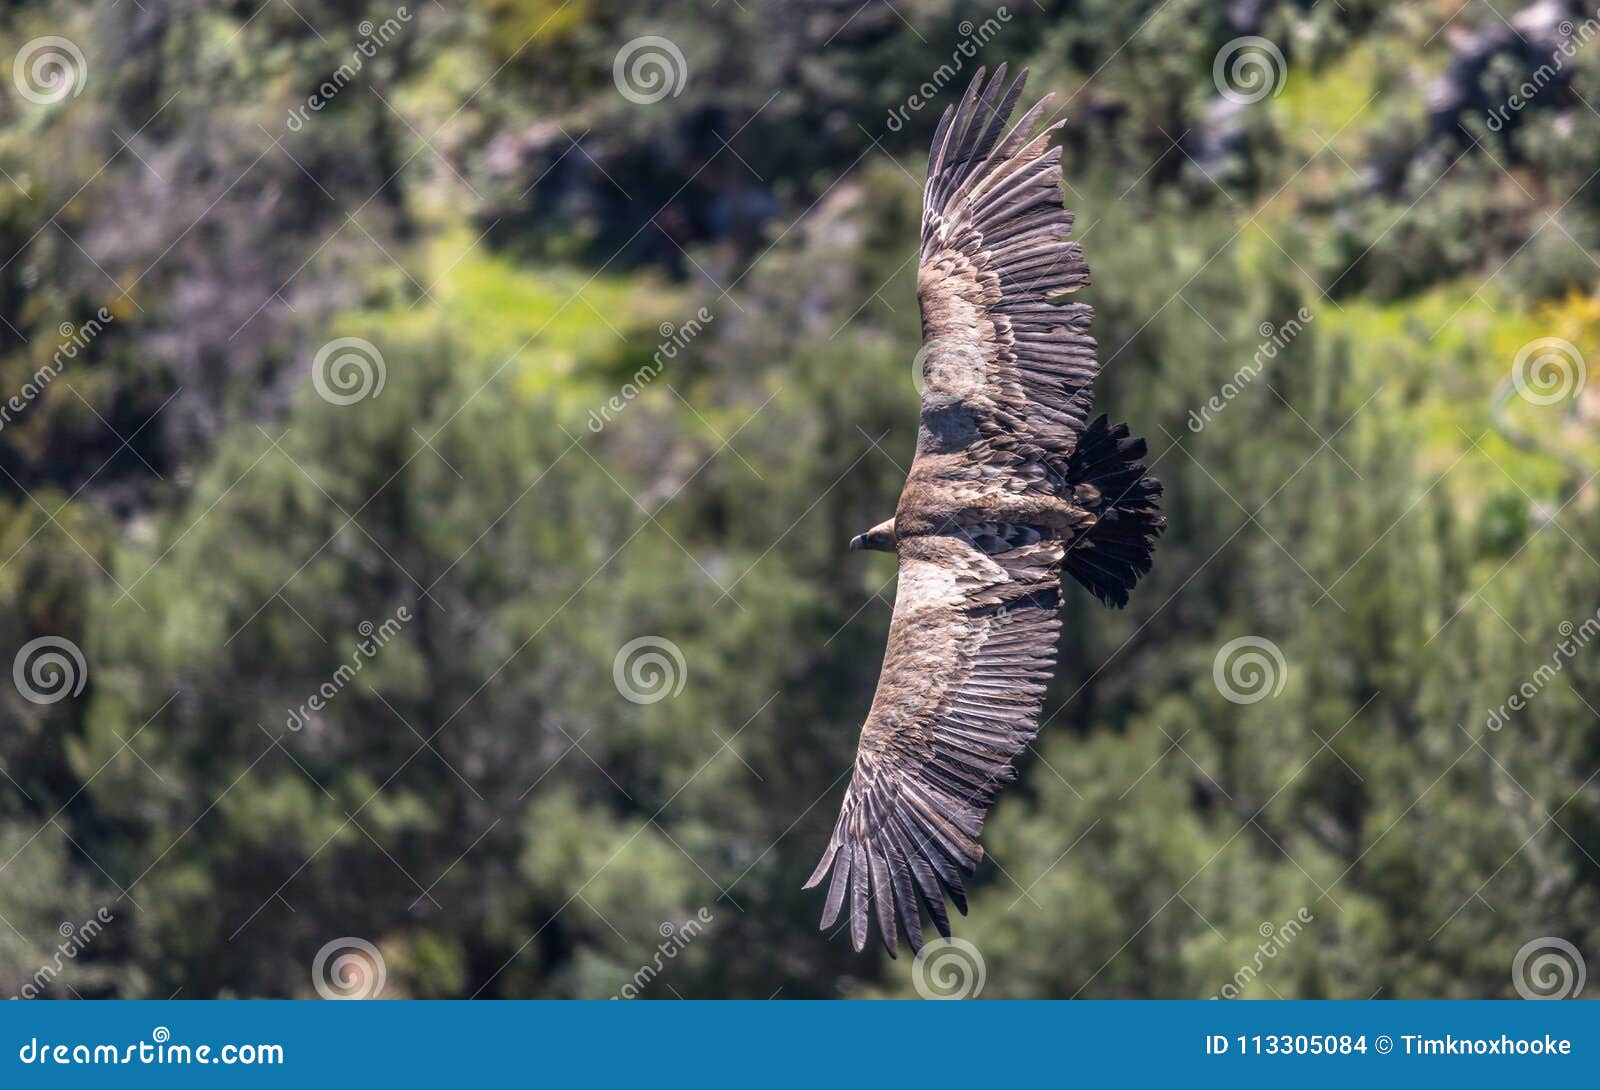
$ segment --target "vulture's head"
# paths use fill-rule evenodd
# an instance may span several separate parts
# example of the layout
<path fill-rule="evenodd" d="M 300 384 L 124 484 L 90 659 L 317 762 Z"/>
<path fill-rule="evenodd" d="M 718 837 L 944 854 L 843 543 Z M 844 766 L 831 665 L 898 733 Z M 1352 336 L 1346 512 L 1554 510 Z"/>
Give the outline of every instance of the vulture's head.
<path fill-rule="evenodd" d="M 889 519 L 865 532 L 854 537 L 850 543 L 850 551 L 866 550 L 894 552 L 896 547 L 896 539 L 893 519 Z"/>

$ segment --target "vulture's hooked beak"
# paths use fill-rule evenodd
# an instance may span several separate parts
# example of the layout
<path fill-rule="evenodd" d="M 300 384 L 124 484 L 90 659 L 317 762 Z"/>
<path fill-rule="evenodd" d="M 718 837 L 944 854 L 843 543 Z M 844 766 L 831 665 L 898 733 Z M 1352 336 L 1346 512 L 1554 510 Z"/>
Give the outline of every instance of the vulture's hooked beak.
<path fill-rule="evenodd" d="M 849 547 L 850 551 L 860 551 L 865 546 L 865 534 L 857 535 L 850 540 Z"/>

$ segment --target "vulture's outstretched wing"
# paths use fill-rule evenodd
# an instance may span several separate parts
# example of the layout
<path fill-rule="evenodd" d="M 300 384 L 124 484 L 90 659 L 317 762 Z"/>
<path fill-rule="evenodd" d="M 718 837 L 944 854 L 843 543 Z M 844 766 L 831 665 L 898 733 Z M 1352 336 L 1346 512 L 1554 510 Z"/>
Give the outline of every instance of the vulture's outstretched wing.
<path fill-rule="evenodd" d="M 896 915 L 914 950 L 923 946 L 919 899 L 943 936 L 950 934 L 944 902 L 946 894 L 964 915 L 966 906 L 962 871 L 973 871 L 983 854 L 977 838 L 1000 785 L 1016 777 L 1010 762 L 1036 734 L 1043 696 L 1055 664 L 1062 543 L 1045 540 L 992 557 L 958 534 L 913 538 L 901 544 L 897 596 L 877 692 L 860 738 L 853 778 L 827 850 L 805 888 L 817 885 L 834 869 L 821 924 L 826 930 L 837 920 L 848 896 L 852 945 L 863 950 L 869 931 L 869 904 L 875 907 L 879 933 L 892 956 L 897 950 Z"/>
<path fill-rule="evenodd" d="M 983 435 L 1055 468 L 1074 450 L 1091 406 L 1090 386 L 1099 369 L 1094 339 L 1087 332 L 1093 312 L 1088 304 L 1056 302 L 1056 298 L 1089 283 L 1080 243 L 1067 242 L 1075 216 L 1063 206 L 1059 188 L 1061 147 L 1049 143 L 1060 121 L 1032 133 L 1054 97 L 1047 95 L 1006 132 L 1006 124 L 1025 86 L 1026 70 L 1007 88 L 1003 64 L 986 84 L 981 69 L 958 106 L 947 109 L 934 134 L 924 197 L 918 287 L 924 341 L 924 415 L 929 411 L 929 390 L 956 390 Z"/>

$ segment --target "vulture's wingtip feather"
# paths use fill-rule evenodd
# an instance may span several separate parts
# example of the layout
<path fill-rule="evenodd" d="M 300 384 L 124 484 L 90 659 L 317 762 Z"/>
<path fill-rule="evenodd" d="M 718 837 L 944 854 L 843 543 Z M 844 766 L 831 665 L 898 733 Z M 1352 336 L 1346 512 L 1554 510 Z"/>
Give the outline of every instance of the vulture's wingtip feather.
<path fill-rule="evenodd" d="M 818 886 L 827 875 L 835 859 L 838 848 L 836 843 L 830 845 L 815 869 L 801 888 L 807 890 Z"/>

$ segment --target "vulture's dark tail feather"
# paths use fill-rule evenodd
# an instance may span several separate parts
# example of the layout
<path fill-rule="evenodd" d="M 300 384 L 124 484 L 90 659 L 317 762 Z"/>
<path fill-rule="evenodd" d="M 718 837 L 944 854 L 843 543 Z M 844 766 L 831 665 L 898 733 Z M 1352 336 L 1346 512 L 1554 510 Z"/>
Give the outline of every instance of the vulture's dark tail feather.
<path fill-rule="evenodd" d="M 1139 579 L 1150 570 L 1154 541 L 1166 525 L 1156 506 L 1163 487 L 1138 461 L 1146 454 L 1145 440 L 1132 437 L 1125 423 L 1111 427 L 1103 414 L 1085 428 L 1069 461 L 1068 477 L 1078 503 L 1096 513 L 1097 522 L 1068 546 L 1062 568 L 1109 607 L 1122 608 Z"/>

